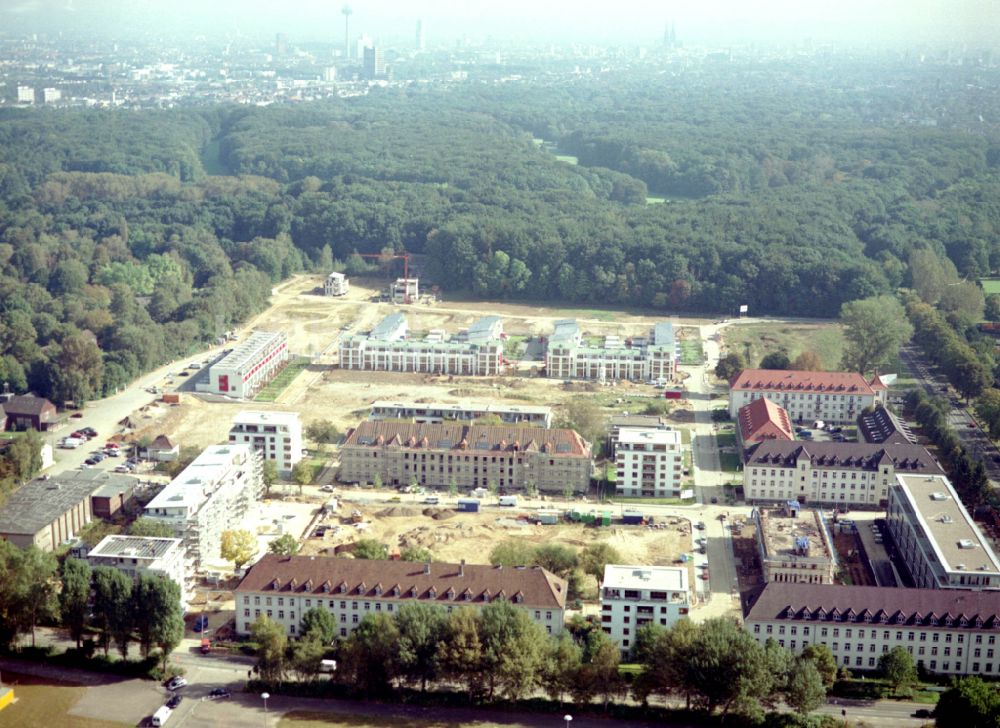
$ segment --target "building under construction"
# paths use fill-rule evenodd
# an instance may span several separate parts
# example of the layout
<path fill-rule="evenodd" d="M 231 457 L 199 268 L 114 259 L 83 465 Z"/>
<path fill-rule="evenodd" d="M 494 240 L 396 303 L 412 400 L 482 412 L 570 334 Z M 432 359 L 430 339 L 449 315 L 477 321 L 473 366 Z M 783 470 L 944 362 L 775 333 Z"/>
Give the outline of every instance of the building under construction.
<path fill-rule="evenodd" d="M 790 501 L 784 506 L 772 509 L 754 509 L 752 516 L 757 528 L 757 539 L 765 582 L 785 582 L 815 584 L 833 584 L 836 568 L 836 559 L 830 535 L 823 516 L 819 511 L 802 508 L 797 501 Z"/>

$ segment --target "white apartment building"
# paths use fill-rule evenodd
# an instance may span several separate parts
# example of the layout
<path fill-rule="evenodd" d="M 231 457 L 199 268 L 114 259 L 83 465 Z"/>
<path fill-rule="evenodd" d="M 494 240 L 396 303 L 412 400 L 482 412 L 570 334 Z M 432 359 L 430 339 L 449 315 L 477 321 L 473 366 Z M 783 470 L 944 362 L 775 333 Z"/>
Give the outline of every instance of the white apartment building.
<path fill-rule="evenodd" d="M 626 497 L 682 498 L 683 458 L 681 433 L 676 430 L 655 428 L 623 427 L 618 430 L 615 452 L 616 476 L 616 492 Z"/>
<path fill-rule="evenodd" d="M 499 374 L 504 362 L 503 332 L 502 321 L 499 316 L 487 316 L 476 321 L 466 330 L 449 338 L 441 331 L 433 331 L 421 340 L 408 339 L 408 322 L 401 312 L 395 312 L 384 319 L 367 335 L 348 335 L 341 338 L 339 348 L 340 368 L 379 371 L 420 372 L 445 374 L 487 376 Z"/>
<path fill-rule="evenodd" d="M 221 561 L 221 535 L 224 531 L 237 528 L 251 507 L 255 505 L 264 492 L 261 457 L 249 444 L 209 446 L 195 460 L 146 505 L 144 516 L 168 524 L 183 542 L 189 573 L 201 571 L 208 563 Z"/>
<path fill-rule="evenodd" d="M 745 617 L 745 628 L 762 644 L 770 638 L 797 654 L 810 644 L 824 644 L 831 649 L 838 665 L 861 670 L 875 670 L 881 655 L 898 646 L 908 650 L 917 665 L 933 673 L 948 675 L 978 675 L 995 678 L 1000 672 L 1000 599 L 992 592 L 942 589 L 916 589 L 804 584 L 772 582 L 767 584 Z"/>
<path fill-rule="evenodd" d="M 210 367 L 208 391 L 221 394 L 238 399 L 249 399 L 256 395 L 284 366 L 289 357 L 287 334 L 283 332 L 255 331 L 221 360 Z"/>
<path fill-rule="evenodd" d="M 393 284 L 391 288 L 391 298 L 394 303 L 414 303 L 418 302 L 419 296 L 419 278 L 398 278 Z"/>
<path fill-rule="evenodd" d="M 248 444 L 255 450 L 261 453 L 264 459 L 276 461 L 278 472 L 287 476 L 302 458 L 302 428 L 298 413 L 290 412 L 241 411 L 233 419 L 233 423 L 229 433 L 229 442 L 236 444 Z"/>
<path fill-rule="evenodd" d="M 889 489 L 899 473 L 924 474 L 942 474 L 942 470 L 929 452 L 919 445 L 887 443 L 881 444 L 766 440 L 744 451 L 743 482 L 746 501 L 754 503 L 791 501 L 836 507 L 885 507 L 889 497 Z"/>
<path fill-rule="evenodd" d="M 799 508 L 797 501 L 792 501 L 781 509 L 754 509 L 751 515 L 756 527 L 757 543 L 765 582 L 789 582 L 815 584 L 834 584 L 837 563 L 831 537 L 824 518 L 820 511 Z"/>
<path fill-rule="evenodd" d="M 605 569 L 600 591 L 602 630 L 618 644 L 624 654 L 628 653 L 640 628 L 649 623 L 669 627 L 689 614 L 691 605 L 689 592 L 688 571 L 686 567 L 673 567 L 614 565 L 608 564 Z"/>
<path fill-rule="evenodd" d="M 349 289 L 349 279 L 343 273 L 335 272 L 331 272 L 324 281 L 324 294 L 327 296 L 342 296 L 347 294 Z"/>
<path fill-rule="evenodd" d="M 61 100 L 61 92 L 58 88 L 47 87 L 43 89 L 43 103 L 48 104 L 56 103 Z"/>
<path fill-rule="evenodd" d="M 759 398 L 767 398 L 787 411 L 793 421 L 807 423 L 817 420 L 843 424 L 853 423 L 865 408 L 876 404 L 885 405 L 888 387 L 878 375 L 869 382 L 859 373 L 779 370 L 745 369 L 730 382 L 729 413 L 731 418 L 736 419 L 740 408 Z"/>
<path fill-rule="evenodd" d="M 467 422 L 494 415 L 498 416 L 504 424 L 523 424 L 547 428 L 552 425 L 552 408 L 544 406 L 527 406 L 498 403 L 485 404 L 471 403 L 456 404 L 446 403 L 425 403 L 376 401 L 371 404 L 369 420 L 400 419 L 412 420 L 416 424 L 439 424 L 450 421 Z"/>
<path fill-rule="evenodd" d="M 338 627 L 340 638 L 347 637 L 367 615 L 384 613 L 391 615 L 405 603 L 421 603 L 439 606 L 448 612 L 463 608 L 480 608 L 494 601 L 505 600 L 519 608 L 551 635 L 563 630 L 567 582 L 540 567 L 506 567 L 483 565 L 357 560 L 317 556 L 283 557 L 268 553 L 253 566 L 235 590 L 236 628 L 238 635 L 248 635 L 255 620 L 265 615 L 285 628 L 289 636 L 299 635 L 302 615 L 313 607 L 328 610 Z"/>
<path fill-rule="evenodd" d="M 558 320 L 546 348 L 546 376 L 563 379 L 653 381 L 658 380 L 673 381 L 676 371 L 677 348 L 672 323 L 659 322 L 647 337 L 636 337 L 624 340 L 617 336 L 605 336 L 602 343 L 585 343 L 581 329 L 574 319 Z"/>
<path fill-rule="evenodd" d="M 17 102 L 20 104 L 34 104 L 35 100 L 35 91 L 33 87 L 19 85 L 17 88 Z"/>
<path fill-rule="evenodd" d="M 101 566 L 109 566 L 125 573 L 135 580 L 142 574 L 161 575 L 175 582 L 180 588 L 182 610 L 186 611 L 190 589 L 187 577 L 185 553 L 181 539 L 172 538 L 141 537 L 118 535 L 108 535 L 87 553 L 86 559 L 92 567 Z"/>
<path fill-rule="evenodd" d="M 950 481 L 943 475 L 901 475 L 890 488 L 887 515 L 888 528 L 898 551 L 908 568 L 916 586 L 928 589 L 1000 590 L 1000 562 L 991 547 L 962 504 Z"/>

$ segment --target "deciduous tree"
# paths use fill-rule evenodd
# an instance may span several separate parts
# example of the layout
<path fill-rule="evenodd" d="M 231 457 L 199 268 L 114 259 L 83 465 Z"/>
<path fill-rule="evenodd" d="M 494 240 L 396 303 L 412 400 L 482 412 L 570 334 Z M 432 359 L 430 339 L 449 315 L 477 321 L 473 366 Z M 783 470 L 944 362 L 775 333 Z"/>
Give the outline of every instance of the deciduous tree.
<path fill-rule="evenodd" d="M 584 573 L 591 575 L 600 583 L 603 578 L 605 568 L 607 564 L 622 563 L 622 558 L 617 550 L 606 542 L 596 542 L 587 545 L 579 554 L 579 564 Z"/>
<path fill-rule="evenodd" d="M 898 646 L 880 656 L 878 663 L 879 672 L 890 684 L 897 693 L 902 688 L 909 687 L 917 682 L 917 673 L 912 656 L 905 648 Z"/>
<path fill-rule="evenodd" d="M 293 556 L 299 551 L 299 544 L 296 538 L 290 534 L 286 533 L 271 541 L 268 547 L 269 552 L 283 556 Z"/>
<path fill-rule="evenodd" d="M 358 559 L 377 560 L 384 560 L 388 559 L 388 547 L 384 544 L 374 539 L 369 538 L 359 540 L 356 545 L 353 551 L 354 557 Z"/>
<path fill-rule="evenodd" d="M 225 530 L 221 535 L 220 553 L 223 559 L 234 562 L 234 567 L 238 570 L 257 553 L 258 546 L 256 537 L 250 531 L 239 529 Z"/>
<path fill-rule="evenodd" d="M 846 368 L 865 374 L 890 362 L 897 354 L 901 346 L 909 340 L 914 332 L 899 301 L 890 296 L 878 296 L 843 304 L 841 311 L 841 320 L 844 325 L 846 343 L 843 356 L 843 364 Z"/>
<path fill-rule="evenodd" d="M 91 568 L 87 561 L 70 557 L 64 561 L 62 569 L 62 587 L 59 594 L 60 611 L 62 624 L 68 629 L 70 636 L 76 643 L 78 649 L 81 645 L 82 638 L 87 621 L 88 608 L 91 590 Z"/>
<path fill-rule="evenodd" d="M 263 680 L 276 681 L 282 679 L 287 667 L 286 655 L 287 647 L 287 639 L 284 627 L 262 614 L 251 626 L 251 640 L 258 644 L 257 660 L 257 667 Z"/>
<path fill-rule="evenodd" d="M 399 632 L 398 657 L 401 675 L 411 680 L 419 681 L 422 691 L 426 691 L 427 682 L 437 676 L 439 667 L 438 654 L 439 645 L 446 638 L 448 621 L 447 614 L 442 608 L 432 605 L 417 603 L 408 603 L 400 606 L 395 616 L 396 625 Z"/>

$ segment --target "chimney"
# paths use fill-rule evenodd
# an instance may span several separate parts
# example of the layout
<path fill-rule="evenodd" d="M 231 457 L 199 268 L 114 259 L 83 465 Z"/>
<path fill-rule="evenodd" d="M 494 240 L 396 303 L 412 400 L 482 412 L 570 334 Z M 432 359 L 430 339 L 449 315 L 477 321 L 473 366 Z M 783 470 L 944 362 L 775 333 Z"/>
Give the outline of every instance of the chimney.
<path fill-rule="evenodd" d="M 431 566 L 430 562 L 426 562 L 424 565 L 424 569 L 423 573 L 426 575 L 430 575 L 431 571 Z"/>
<path fill-rule="evenodd" d="M 459 575 L 460 577 L 464 577 L 464 571 L 465 561 L 463 558 L 460 562 Z"/>

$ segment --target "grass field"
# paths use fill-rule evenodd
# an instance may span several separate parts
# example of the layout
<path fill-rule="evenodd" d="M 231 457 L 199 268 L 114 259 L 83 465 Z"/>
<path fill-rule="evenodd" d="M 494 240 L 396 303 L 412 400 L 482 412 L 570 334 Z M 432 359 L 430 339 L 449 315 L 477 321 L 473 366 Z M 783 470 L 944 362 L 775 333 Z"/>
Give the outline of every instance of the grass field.
<path fill-rule="evenodd" d="M 5 686 L 14 686 L 16 702 L 0 712 L 0 726 L 71 726 L 75 728 L 120 728 L 129 724 L 110 721 L 99 720 L 70 715 L 69 711 L 83 696 L 87 688 L 80 686 L 55 682 L 47 679 L 4 671 L 3 678 Z"/>
<path fill-rule="evenodd" d="M 432 721 L 382 716 L 378 717 L 336 713 L 323 713 L 304 711 L 292 711 L 284 715 L 278 723 L 278 728 L 328 728 L 332 726 L 343 726 L 353 728 L 462 728 L 467 725 L 476 728 L 501 728 L 500 724 L 482 721 L 468 722 Z M 518 728 L 518 724 L 504 723 L 505 728 Z"/>
<path fill-rule="evenodd" d="M 979 283 L 982 288 L 985 295 L 1000 294 L 1000 279 L 980 279 Z"/>
<path fill-rule="evenodd" d="M 308 357 L 299 357 L 293 360 L 280 372 L 278 376 L 259 392 L 254 401 L 263 402 L 274 402 L 291 382 L 308 366 L 310 361 Z"/>
<path fill-rule="evenodd" d="M 680 365 L 695 366 L 701 364 L 704 358 L 701 339 L 685 339 L 680 341 L 681 352 L 680 357 Z"/>
<path fill-rule="evenodd" d="M 779 325 L 768 323 L 731 326 L 724 330 L 723 337 L 728 350 L 746 356 L 749 347 L 748 364 L 755 368 L 765 355 L 783 349 L 793 361 L 802 351 L 813 351 L 818 355 L 825 369 L 830 371 L 839 370 L 844 346 L 842 329 L 839 324 L 797 324 Z"/>

